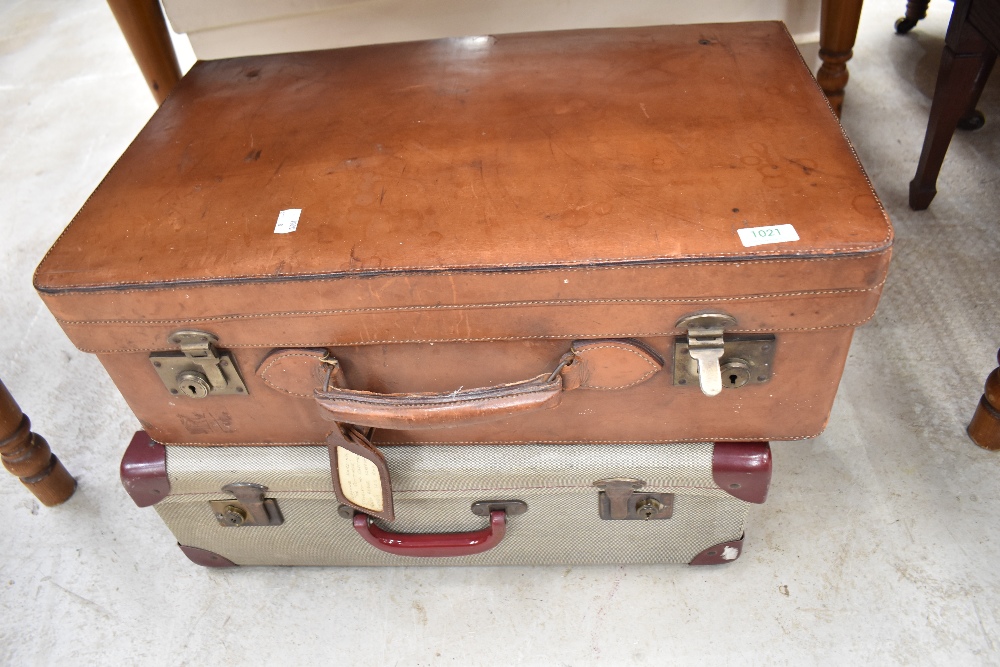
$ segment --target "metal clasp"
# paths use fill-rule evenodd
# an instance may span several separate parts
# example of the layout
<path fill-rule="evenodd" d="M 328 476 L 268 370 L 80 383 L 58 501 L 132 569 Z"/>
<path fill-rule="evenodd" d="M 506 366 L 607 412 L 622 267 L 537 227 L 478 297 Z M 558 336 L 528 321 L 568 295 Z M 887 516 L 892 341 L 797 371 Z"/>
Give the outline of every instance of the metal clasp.
<path fill-rule="evenodd" d="M 735 389 L 750 384 L 760 384 L 770 381 L 776 341 L 774 335 L 725 335 L 725 330 L 736 326 L 736 320 L 732 316 L 717 312 L 703 312 L 689 315 L 679 320 L 675 326 L 689 331 L 685 339 L 677 338 L 674 351 L 674 385 L 693 384 L 696 379 L 701 390 L 706 396 L 716 396 L 723 389 Z"/>
<path fill-rule="evenodd" d="M 638 489 L 645 485 L 645 481 L 632 478 L 608 478 L 594 482 L 594 486 L 603 489 L 598 495 L 599 514 L 601 519 L 608 520 L 655 520 L 668 519 L 672 517 L 674 495 L 670 493 L 639 492 Z"/>
<path fill-rule="evenodd" d="M 735 318 L 726 314 L 717 312 L 708 312 L 685 316 L 680 319 L 675 326 L 687 330 L 688 354 L 697 361 L 700 388 L 705 395 L 714 396 L 722 391 L 722 375 L 720 361 L 724 352 L 725 343 L 723 335 L 726 328 L 734 327 L 737 323 Z"/>
<path fill-rule="evenodd" d="M 246 388 L 230 354 L 218 351 L 215 346 L 218 342 L 217 336 L 203 331 L 181 330 L 170 335 L 169 340 L 180 347 L 180 352 L 156 353 L 150 355 L 150 362 L 171 394 L 186 396 L 190 398 L 204 398 L 212 394 L 246 394 Z"/>
<path fill-rule="evenodd" d="M 267 487 L 259 484 L 243 482 L 224 485 L 222 491 L 232 494 L 237 500 L 224 500 L 210 501 L 210 505 L 217 520 L 223 526 L 230 527 L 253 526 L 274 526 L 283 524 L 283 517 L 278 507 L 276 500 L 263 498 Z"/>

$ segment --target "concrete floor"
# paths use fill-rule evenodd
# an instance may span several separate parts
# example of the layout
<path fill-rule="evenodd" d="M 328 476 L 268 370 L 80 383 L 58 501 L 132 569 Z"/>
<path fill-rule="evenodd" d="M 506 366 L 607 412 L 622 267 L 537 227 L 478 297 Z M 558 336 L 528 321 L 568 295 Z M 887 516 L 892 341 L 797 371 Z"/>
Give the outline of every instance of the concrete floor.
<path fill-rule="evenodd" d="M 1000 455 L 975 448 L 964 432 L 1000 343 L 1000 226 L 1000 86 L 990 85 L 980 106 L 989 122 L 980 132 L 956 135 L 938 185 L 940 193 L 928 211 L 914 214 L 906 206 L 907 187 L 918 157 L 951 3 L 934 0 L 929 18 L 907 37 L 894 36 L 891 25 L 906 4 L 902 0 L 866 2 L 844 113 L 844 124 L 897 228 L 895 258 L 879 312 L 857 335 L 828 431 L 814 441 L 774 444 L 775 472 L 770 500 L 751 512 L 744 556 L 731 565 L 713 568 L 649 567 L 426 569 L 284 569 L 204 570 L 185 560 L 153 510 L 137 510 L 117 481 L 117 461 L 137 423 L 95 359 L 74 349 L 31 289 L 30 274 L 52 242 L 155 108 L 105 3 L 9 0 L 0 5 L 0 308 L 0 376 L 79 481 L 76 497 L 57 509 L 41 508 L 14 478 L 0 476 L 0 659 L 3 665 L 95 664 L 149 665 L 322 664 L 352 665 L 823 664 L 1000 664 L 1000 534 Z"/>

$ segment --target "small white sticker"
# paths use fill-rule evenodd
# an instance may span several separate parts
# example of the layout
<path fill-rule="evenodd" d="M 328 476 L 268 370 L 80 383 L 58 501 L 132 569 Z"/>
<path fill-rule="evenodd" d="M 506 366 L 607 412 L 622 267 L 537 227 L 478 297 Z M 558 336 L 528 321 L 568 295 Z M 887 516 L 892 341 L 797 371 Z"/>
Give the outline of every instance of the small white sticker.
<path fill-rule="evenodd" d="M 723 559 L 728 561 L 735 560 L 739 555 L 739 550 L 731 546 L 726 546 L 723 550 L 721 555 Z"/>
<path fill-rule="evenodd" d="M 799 240 L 799 236 L 791 224 L 782 224 L 780 225 L 768 226 L 738 229 L 737 232 L 744 247 L 749 247 L 761 245 L 794 241 Z"/>
<path fill-rule="evenodd" d="M 297 227 L 302 209 L 287 209 L 280 211 L 274 230 L 274 234 L 284 234 L 294 232 Z"/>

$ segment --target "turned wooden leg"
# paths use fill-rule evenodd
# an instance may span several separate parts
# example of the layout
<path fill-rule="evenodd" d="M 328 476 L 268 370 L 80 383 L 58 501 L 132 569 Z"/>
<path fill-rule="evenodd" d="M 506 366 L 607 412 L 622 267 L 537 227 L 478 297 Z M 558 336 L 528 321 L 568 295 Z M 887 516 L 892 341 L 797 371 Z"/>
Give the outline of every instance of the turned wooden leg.
<path fill-rule="evenodd" d="M 906 9 L 905 16 L 899 19 L 895 23 L 895 30 L 897 34 L 905 34 L 915 27 L 918 22 L 926 17 L 927 11 L 929 4 L 929 0 L 908 0 Z"/>
<path fill-rule="evenodd" d="M 1000 351 L 998 351 L 998 366 L 987 378 L 983 394 L 968 429 L 968 434 L 975 443 L 981 447 L 991 450 L 1000 450 Z"/>
<path fill-rule="evenodd" d="M 107 0 L 109 5 L 157 103 L 161 104 L 179 80 L 181 75 L 179 65 L 161 8 L 158 0 Z"/>
<path fill-rule="evenodd" d="M 995 61 L 996 53 L 979 32 L 965 21 L 964 15 L 960 14 L 961 7 L 956 6 L 946 40 L 933 99 L 926 133 L 916 173 L 909 186 L 909 206 L 914 210 L 925 210 L 936 195 L 936 181 L 951 140 L 960 119 L 974 109 Z"/>
<path fill-rule="evenodd" d="M 862 6 L 862 0 L 823 0 L 822 5 L 820 43 L 819 54 L 823 64 L 817 73 L 817 81 L 827 97 L 838 119 L 841 115 L 844 92 L 849 76 L 846 64 L 853 54 L 852 50 L 856 39 Z"/>
<path fill-rule="evenodd" d="M 0 381 L 0 459 L 7 470 L 20 478 L 21 482 L 46 506 L 53 506 L 63 503 L 73 495 L 76 487 L 76 481 L 52 452 L 44 438 L 30 431 L 30 423 L 4 385 Z"/>

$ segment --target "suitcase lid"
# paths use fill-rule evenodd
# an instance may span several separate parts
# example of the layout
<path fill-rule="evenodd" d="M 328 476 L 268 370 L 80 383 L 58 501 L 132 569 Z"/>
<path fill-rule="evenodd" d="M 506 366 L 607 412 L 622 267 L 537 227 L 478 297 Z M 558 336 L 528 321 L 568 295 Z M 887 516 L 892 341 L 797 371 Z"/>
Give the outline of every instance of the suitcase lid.
<path fill-rule="evenodd" d="M 534 494 L 558 494 L 587 489 L 598 495 L 594 482 L 610 478 L 633 478 L 643 481 L 643 490 L 671 490 L 693 495 L 721 497 L 735 493 L 724 489 L 714 475 L 713 443 L 687 443 L 664 445 L 623 444 L 613 447 L 597 445 L 525 445 L 505 447 L 486 446 L 392 447 L 383 449 L 393 480 L 393 495 L 412 499 L 482 493 L 506 496 L 529 490 Z M 310 497 L 318 493 L 333 494 L 328 451 L 325 447 L 231 447 L 170 447 L 165 451 L 168 495 L 183 503 L 198 499 L 199 494 L 227 495 L 221 487 L 234 482 L 249 482 L 266 485 L 270 497 Z M 751 476 L 762 477 L 759 486 L 766 492 L 770 473 L 750 467 L 741 473 L 747 483 Z M 756 442 L 747 447 L 747 459 L 758 453 L 761 447 Z"/>
<path fill-rule="evenodd" d="M 92 339 L 86 327 L 149 321 L 195 321 L 235 315 L 329 312 L 492 303 L 680 298 L 692 304 L 712 298 L 836 293 L 852 306 L 831 315 L 798 312 L 797 326 L 845 326 L 871 316 L 885 272 L 893 231 L 845 136 L 782 23 L 764 22 L 471 37 L 196 63 L 148 123 L 54 245 L 36 272 L 35 285 L 79 347 L 94 350 L 161 348 L 163 335 Z M 301 210 L 293 232 L 282 211 Z M 753 246 L 757 241 L 790 238 L 792 228 L 799 239 Z"/>

